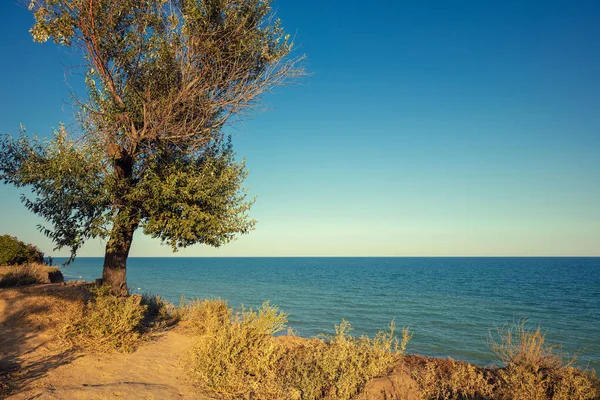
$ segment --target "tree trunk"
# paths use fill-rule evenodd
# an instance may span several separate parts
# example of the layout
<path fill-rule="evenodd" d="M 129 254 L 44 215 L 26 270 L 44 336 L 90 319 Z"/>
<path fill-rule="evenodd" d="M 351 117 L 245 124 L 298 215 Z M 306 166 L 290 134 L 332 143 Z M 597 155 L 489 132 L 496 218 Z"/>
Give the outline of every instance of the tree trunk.
<path fill-rule="evenodd" d="M 126 281 L 126 264 L 130 249 L 134 233 L 140 220 L 136 209 L 127 203 L 125 199 L 125 203 L 121 203 L 119 210 L 114 220 L 112 230 L 106 248 L 102 281 L 102 285 L 110 285 L 114 294 L 127 295 L 128 291 Z M 114 159 L 114 171 L 117 181 L 120 182 L 122 193 L 126 193 L 131 186 L 133 163 L 132 157 L 121 147 L 116 153 L 119 156 Z"/>
<path fill-rule="evenodd" d="M 110 285 L 114 294 L 127 295 L 128 291 L 126 281 L 126 264 L 132 241 L 134 232 L 137 227 L 137 221 L 129 216 L 121 210 L 115 219 L 110 239 L 107 244 L 106 248 L 102 280 L 102 285 Z"/>

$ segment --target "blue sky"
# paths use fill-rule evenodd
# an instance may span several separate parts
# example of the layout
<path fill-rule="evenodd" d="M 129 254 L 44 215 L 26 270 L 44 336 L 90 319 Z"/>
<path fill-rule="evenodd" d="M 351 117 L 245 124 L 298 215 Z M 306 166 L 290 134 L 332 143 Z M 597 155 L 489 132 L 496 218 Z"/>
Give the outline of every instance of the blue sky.
<path fill-rule="evenodd" d="M 246 183 L 257 200 L 251 215 L 259 221 L 255 231 L 218 250 L 199 245 L 176 253 L 183 256 L 314 256 L 557 255 L 600 255 L 600 3 L 595 1 L 370 1 L 275 0 L 274 5 L 286 29 L 296 37 L 296 54 L 308 54 L 306 67 L 312 74 L 299 85 L 279 88 L 264 99 L 270 109 L 230 128 L 238 156 L 246 158 L 250 173 Z M 0 133 L 17 134 L 20 122 L 31 132 L 45 137 L 61 121 L 71 121 L 69 85 L 79 88 L 81 77 L 65 73 L 65 67 L 79 62 L 52 44 L 34 44 L 28 32 L 33 19 L 25 7 L 12 0 L 0 4 L 3 22 L 0 26 Z M 0 233 L 9 233 L 51 252 L 53 245 L 35 229 L 40 220 L 22 207 L 17 189 L 0 185 Z M 137 232 L 131 256 L 169 256 L 171 250 Z M 98 239 L 85 245 L 81 256 L 103 256 L 103 245 Z"/>

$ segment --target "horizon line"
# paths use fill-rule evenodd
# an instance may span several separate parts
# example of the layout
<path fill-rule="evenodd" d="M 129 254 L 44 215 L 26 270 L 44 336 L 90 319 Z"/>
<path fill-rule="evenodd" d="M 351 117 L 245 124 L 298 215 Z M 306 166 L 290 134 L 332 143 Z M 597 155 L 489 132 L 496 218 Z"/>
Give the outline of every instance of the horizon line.
<path fill-rule="evenodd" d="M 235 256 L 129 256 L 128 259 L 135 258 L 600 258 L 600 255 L 400 255 L 347 255 L 303 255 L 259 256 L 240 256 Z M 103 258 L 104 254 L 97 256 L 78 256 L 74 259 L 81 258 Z M 53 258 L 69 258 L 69 256 L 50 256 Z"/>

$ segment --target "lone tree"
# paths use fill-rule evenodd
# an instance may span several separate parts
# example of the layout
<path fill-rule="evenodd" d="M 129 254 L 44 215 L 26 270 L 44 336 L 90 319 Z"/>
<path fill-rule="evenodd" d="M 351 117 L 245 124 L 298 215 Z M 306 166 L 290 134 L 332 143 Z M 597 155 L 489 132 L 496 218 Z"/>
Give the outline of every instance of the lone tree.
<path fill-rule="evenodd" d="M 28 139 L 23 129 L 18 139 L 6 135 L 0 145 L 0 179 L 7 183 L 32 189 L 32 197 L 21 196 L 27 208 L 51 223 L 38 228 L 56 243 L 57 248 L 70 247 L 72 261 L 81 245 L 90 237 L 107 239 L 102 280 L 117 292 L 126 292 L 126 263 L 136 228 L 176 249 L 195 244 L 219 246 L 252 229 L 256 222 L 247 216 L 252 203 L 242 186 L 246 173 L 244 163 L 235 160 L 230 140 L 223 132 L 223 127 L 232 117 L 240 115 L 258 105 L 261 94 L 302 74 L 301 58 L 289 58 L 293 44 L 275 18 L 268 0 L 32 0 L 30 6 L 36 21 L 30 32 L 36 42 L 45 42 L 50 38 L 57 44 L 74 47 L 82 57 L 87 94 L 85 98 L 76 98 L 78 113 L 75 128 L 67 130 L 62 124 L 50 140 Z"/>

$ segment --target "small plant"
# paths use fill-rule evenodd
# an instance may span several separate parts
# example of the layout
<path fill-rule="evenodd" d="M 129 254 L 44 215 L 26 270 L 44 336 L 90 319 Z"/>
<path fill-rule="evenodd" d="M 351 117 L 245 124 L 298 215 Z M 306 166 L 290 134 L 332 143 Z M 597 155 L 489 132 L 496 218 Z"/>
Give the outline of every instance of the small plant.
<path fill-rule="evenodd" d="M 491 373 L 468 363 L 449 359 L 447 360 L 428 360 L 423 368 L 413 372 L 413 377 L 421 388 L 422 393 L 425 399 L 438 400 L 489 399 L 492 398 L 495 389 L 494 385 L 490 383 Z"/>
<path fill-rule="evenodd" d="M 216 299 L 197 299 L 189 301 L 182 297 L 180 306 L 175 310 L 173 314 L 176 319 L 180 321 L 180 325 L 185 329 L 195 334 L 201 335 L 214 332 L 226 325 L 229 324 L 232 317 L 232 311 L 228 306 L 226 300 Z"/>
<path fill-rule="evenodd" d="M 219 300 L 213 301 L 204 300 L 192 303 L 189 313 L 200 320 L 193 325 L 197 331 L 205 333 L 191 353 L 189 368 L 194 379 L 209 391 L 228 399 L 247 398 L 276 399 L 281 398 L 281 392 L 277 382 L 279 371 L 275 368 L 282 353 L 282 348 L 276 344 L 272 335 L 282 329 L 286 322 L 287 315 L 279 312 L 277 308 L 265 303 L 257 310 L 243 308 L 240 312 L 233 314 L 230 309 L 226 313 L 223 309 L 224 302 Z"/>
<path fill-rule="evenodd" d="M 535 370 L 559 368 L 566 365 L 562 354 L 557 346 L 546 344 L 545 335 L 539 327 L 535 330 L 528 329 L 526 325 L 526 321 L 521 321 L 512 325 L 497 329 L 499 339 L 497 341 L 490 333 L 490 347 L 498 356 L 505 366 L 516 365 Z"/>
<path fill-rule="evenodd" d="M 566 359 L 556 346 L 548 345 L 545 341 L 545 336 L 539 328 L 530 331 L 523 320 L 515 324 L 498 329 L 498 339 L 490 335 L 490 346 L 505 366 L 497 369 L 480 368 L 468 363 L 451 360 L 430 360 L 412 370 L 412 376 L 418 384 L 425 399 L 436 400 L 496 399 L 501 400 L 515 399 L 538 400 L 592 400 L 600 398 L 600 384 L 593 373 L 572 367 L 574 359 Z"/>
<path fill-rule="evenodd" d="M 321 335 L 319 339 L 298 347 L 280 360 L 281 383 L 302 399 L 349 399 L 360 392 L 369 379 L 386 374 L 392 365 L 397 361 L 411 336 L 407 330 L 403 330 L 403 339 L 400 343 L 395 334 L 395 325 L 393 320 L 387 331 L 380 331 L 373 339 L 366 336 L 355 338 L 348 333 L 352 330 L 350 323 L 343 319 L 341 324 L 335 327 L 335 335 Z"/>
<path fill-rule="evenodd" d="M 596 399 L 600 396 L 600 386 L 594 375 L 578 369 L 572 368 L 574 358 L 567 360 L 556 346 L 546 344 L 545 337 L 539 327 L 535 330 L 528 330 L 524 320 L 514 325 L 498 330 L 499 341 L 490 336 L 490 341 L 492 349 L 506 366 L 498 372 L 498 399 L 519 398 L 536 400 L 557 399 L 589 400 Z"/>
<path fill-rule="evenodd" d="M 553 400 L 588 400 L 600 398 L 600 382 L 594 373 L 589 373 L 576 368 L 568 367 L 564 367 L 551 373 L 549 381 Z"/>
<path fill-rule="evenodd" d="M 72 321 L 66 323 L 62 330 L 62 338 L 74 346 L 83 347 L 93 350 L 113 349 L 124 352 L 128 352 L 134 350 L 141 340 L 141 324 L 147 306 L 139 304 L 139 299 L 133 296 L 123 297 L 117 296 L 111 293 L 110 287 L 103 286 L 92 289 L 93 298 L 85 304 L 74 317 Z"/>
<path fill-rule="evenodd" d="M 140 304 L 146 307 L 146 315 L 155 321 L 159 321 L 163 322 L 177 320 L 175 316 L 175 307 L 170 303 L 166 301 L 160 296 L 146 293 L 142 295 Z"/>

